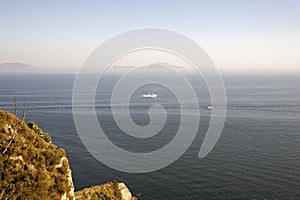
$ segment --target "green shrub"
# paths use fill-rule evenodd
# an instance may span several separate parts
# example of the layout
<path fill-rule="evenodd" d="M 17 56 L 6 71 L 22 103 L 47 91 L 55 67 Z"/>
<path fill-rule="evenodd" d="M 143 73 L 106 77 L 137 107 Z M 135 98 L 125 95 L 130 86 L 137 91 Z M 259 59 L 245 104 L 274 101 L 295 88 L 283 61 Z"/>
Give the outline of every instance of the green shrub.
<path fill-rule="evenodd" d="M 63 159 L 66 155 L 64 149 L 58 149 L 55 145 L 51 144 L 51 138 L 49 134 L 44 132 L 33 122 L 29 122 L 27 125 L 15 116 L 7 112 L 0 110 L 0 155 L 8 145 L 9 145 L 8 149 L 0 158 L 0 196 L 2 193 L 2 199 L 16 199 L 20 200 L 35 199 L 52 199 L 50 200 L 60 199 L 63 193 L 72 189 L 69 182 L 69 165 L 67 160 Z M 62 162 L 62 166 L 58 167 L 54 166 Z M 14 139 L 12 141 L 13 132 L 16 132 Z M 8 144 L 12 140 L 11 144 Z"/>

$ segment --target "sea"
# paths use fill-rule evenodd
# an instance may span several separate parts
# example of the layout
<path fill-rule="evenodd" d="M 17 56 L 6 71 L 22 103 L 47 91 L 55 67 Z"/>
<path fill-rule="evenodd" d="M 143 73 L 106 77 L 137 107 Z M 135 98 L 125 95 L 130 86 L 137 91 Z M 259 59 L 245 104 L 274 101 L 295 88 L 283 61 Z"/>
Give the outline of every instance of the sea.
<path fill-rule="evenodd" d="M 16 97 L 18 108 L 18 116 L 22 116 L 24 98 L 26 97 L 26 122 L 35 121 L 43 130 L 51 135 L 55 145 L 66 150 L 73 176 L 73 180 L 76 191 L 95 185 L 99 185 L 113 180 L 124 182 L 128 187 L 133 195 L 145 200 L 152 199 L 180 200 L 187 199 L 300 199 L 300 74 L 277 74 L 273 75 L 251 74 L 222 74 L 226 93 L 227 105 L 227 111 L 224 126 L 220 137 L 213 149 L 205 158 L 199 158 L 198 153 L 211 120 L 210 97 L 203 80 L 199 81 L 193 76 L 190 81 L 199 99 L 200 122 L 197 135 L 189 147 L 181 157 L 166 167 L 151 172 L 137 173 L 124 172 L 109 167 L 96 159 L 88 150 L 81 141 L 74 122 L 72 110 L 72 93 L 76 74 L 23 74 L 1 73 L 0 78 L 0 109 L 14 112 L 13 98 Z M 149 108 L 154 104 L 161 104 L 168 115 L 167 121 L 158 138 L 138 138 L 128 137 L 116 124 L 112 115 L 111 92 L 119 75 L 108 75 L 96 91 L 95 108 L 98 120 L 108 138 L 116 145 L 123 149 L 133 152 L 150 152 L 161 148 L 171 141 L 176 133 L 180 119 L 180 104 L 174 95 L 167 87 L 151 84 L 141 87 L 133 93 L 129 106 L 120 103 L 118 110 L 122 112 L 128 109 L 134 122 L 142 127 L 150 123 Z M 151 91 L 155 91 L 158 95 L 157 99 L 141 99 L 141 94 Z M 91 102 L 86 101 L 86 106 L 90 106 Z"/>

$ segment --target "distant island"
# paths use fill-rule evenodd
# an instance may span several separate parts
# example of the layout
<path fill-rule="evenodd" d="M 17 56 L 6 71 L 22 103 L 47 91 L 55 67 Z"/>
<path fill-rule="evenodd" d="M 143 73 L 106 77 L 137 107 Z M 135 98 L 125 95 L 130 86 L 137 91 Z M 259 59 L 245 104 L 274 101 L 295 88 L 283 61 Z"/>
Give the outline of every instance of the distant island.
<path fill-rule="evenodd" d="M 161 62 L 157 62 L 159 63 L 154 63 L 143 65 L 138 66 L 128 65 L 113 65 L 110 72 L 115 73 L 123 73 L 136 68 L 139 72 L 148 73 L 146 74 L 152 73 L 156 73 L 158 72 L 160 74 L 165 71 L 170 69 L 179 70 L 183 70 L 186 68 L 183 66 L 179 66 Z"/>
<path fill-rule="evenodd" d="M 166 67 L 180 69 L 185 68 L 182 66 L 172 65 L 167 63 L 159 62 L 157 63 L 153 63 L 145 65 L 140 66 L 138 67 L 149 69 L 147 68 L 156 69 L 161 69 Z M 113 65 L 113 69 L 131 69 L 136 67 L 134 66 L 125 66 L 117 65 Z"/>
<path fill-rule="evenodd" d="M 29 64 L 21 63 L 15 62 L 17 63 L 0 63 L 0 72 L 33 72 L 38 70 L 38 68 L 36 68 L 36 67 Z"/>

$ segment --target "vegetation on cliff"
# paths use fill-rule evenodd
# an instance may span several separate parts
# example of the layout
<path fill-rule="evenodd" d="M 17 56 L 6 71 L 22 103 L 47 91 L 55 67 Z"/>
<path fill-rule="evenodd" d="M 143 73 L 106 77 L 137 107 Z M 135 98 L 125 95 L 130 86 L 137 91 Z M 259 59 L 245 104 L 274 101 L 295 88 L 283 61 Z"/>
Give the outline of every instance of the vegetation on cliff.
<path fill-rule="evenodd" d="M 4 111 L 0 109 L 0 200 L 4 199 L 15 200 L 57 200 L 55 199 L 65 200 L 134 200 L 129 190 L 124 183 L 112 182 L 97 186 L 87 188 L 74 194 L 74 189 L 68 161 L 65 151 L 56 147 L 55 145 L 51 143 L 51 138 L 49 134 L 44 132 L 33 122 L 26 123 L 12 114 Z M 24 112 L 23 117 L 24 120 Z"/>
<path fill-rule="evenodd" d="M 75 193 L 76 199 L 77 200 L 87 200 L 85 199 L 94 200 L 136 200 L 136 198 L 132 196 L 129 190 L 124 183 L 120 183 L 115 181 L 114 182 L 110 182 L 99 186 L 92 186 L 94 187 L 87 188 Z"/>
<path fill-rule="evenodd" d="M 0 194 L 0 199 L 46 199 L 74 199 L 74 190 L 69 167 L 68 161 L 65 156 L 65 152 L 63 149 L 59 149 L 53 144 L 51 144 L 51 138 L 49 134 L 43 132 L 35 123 L 31 122 L 27 124 L 22 120 L 19 119 L 14 115 L 4 111 L 0 110 Z"/>

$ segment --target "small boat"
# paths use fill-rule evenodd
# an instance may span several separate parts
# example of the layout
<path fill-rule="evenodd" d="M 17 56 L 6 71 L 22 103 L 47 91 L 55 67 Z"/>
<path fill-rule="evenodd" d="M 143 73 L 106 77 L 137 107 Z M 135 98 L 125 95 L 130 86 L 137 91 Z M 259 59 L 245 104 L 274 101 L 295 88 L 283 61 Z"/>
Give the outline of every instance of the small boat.
<path fill-rule="evenodd" d="M 158 95 L 152 92 L 153 93 L 148 92 L 147 94 L 143 94 L 142 96 L 143 98 L 147 98 L 156 99 Z"/>

